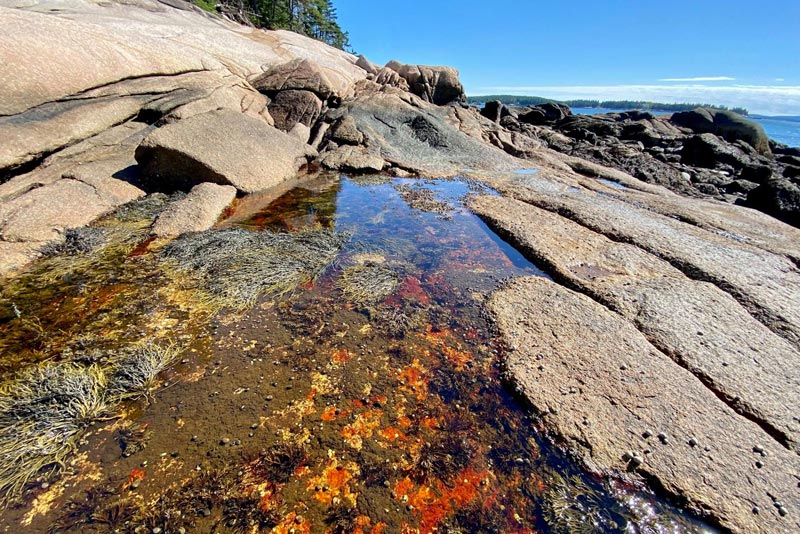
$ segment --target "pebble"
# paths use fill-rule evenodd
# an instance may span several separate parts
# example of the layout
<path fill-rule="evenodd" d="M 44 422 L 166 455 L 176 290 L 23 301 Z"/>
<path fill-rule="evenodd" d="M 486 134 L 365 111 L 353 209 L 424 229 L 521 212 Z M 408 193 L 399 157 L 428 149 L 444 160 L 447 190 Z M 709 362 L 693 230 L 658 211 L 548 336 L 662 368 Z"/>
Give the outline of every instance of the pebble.
<path fill-rule="evenodd" d="M 784 517 L 788 514 L 787 510 L 783 507 L 782 506 L 778 508 L 778 512 L 781 517 Z"/>
<path fill-rule="evenodd" d="M 760 512 L 760 510 L 758 506 L 754 506 L 752 509 L 752 513 L 755 514 L 759 514 Z"/>
<path fill-rule="evenodd" d="M 191 437 L 191 441 L 193 442 L 197 442 L 199 439 L 200 438 L 196 435 L 194 435 Z"/>
<path fill-rule="evenodd" d="M 172 451 L 170 454 L 171 457 L 176 458 L 179 456 L 179 451 Z"/>
<path fill-rule="evenodd" d="M 296 524 L 302 524 L 304 519 L 303 516 L 299 515 L 297 515 L 294 520 Z"/>
<path fill-rule="evenodd" d="M 154 527 L 151 532 L 153 533 L 151 534 L 161 534 L 162 530 L 160 527 Z"/>
<path fill-rule="evenodd" d="M 259 425 L 258 423 L 254 423 L 250 425 L 250 428 L 253 429 L 257 429 Z"/>
<path fill-rule="evenodd" d="M 764 464 L 760 461 L 756 461 L 755 463 L 755 467 L 759 469 L 761 469 L 762 468 Z"/>
<path fill-rule="evenodd" d="M 130 489 L 133 490 L 137 489 L 139 486 L 141 481 L 139 479 L 135 479 L 130 485 Z"/>
<path fill-rule="evenodd" d="M 761 454 L 765 451 L 764 450 L 763 447 L 759 445 L 755 445 L 752 449 L 754 453 Z"/>
<path fill-rule="evenodd" d="M 206 508 L 204 508 L 201 513 L 204 517 L 208 517 L 212 514 L 211 513 L 210 509 Z"/>
<path fill-rule="evenodd" d="M 222 445 L 226 445 L 231 442 L 230 438 L 225 437 L 220 440 L 220 444 Z"/>
<path fill-rule="evenodd" d="M 688 444 L 692 447 L 696 447 L 698 444 L 697 440 L 693 437 L 688 440 Z"/>
<path fill-rule="evenodd" d="M 650 438 L 653 435 L 651 431 L 650 430 L 646 430 L 642 433 L 642 437 L 646 439 Z"/>

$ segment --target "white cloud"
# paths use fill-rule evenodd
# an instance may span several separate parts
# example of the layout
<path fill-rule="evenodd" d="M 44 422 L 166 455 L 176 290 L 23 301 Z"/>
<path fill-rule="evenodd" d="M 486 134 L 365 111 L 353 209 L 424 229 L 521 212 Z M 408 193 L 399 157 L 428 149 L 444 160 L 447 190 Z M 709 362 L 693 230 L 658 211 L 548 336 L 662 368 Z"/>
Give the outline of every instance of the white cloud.
<path fill-rule="evenodd" d="M 783 78 L 775 78 L 774 81 L 779 82 L 783 82 L 786 80 Z"/>
<path fill-rule="evenodd" d="M 699 82 L 722 81 L 733 81 L 736 79 L 732 77 L 722 76 L 710 76 L 708 77 L 695 77 L 673 78 L 665 78 L 657 80 L 663 82 Z"/>
<path fill-rule="evenodd" d="M 637 100 L 670 103 L 706 103 L 733 107 L 738 106 L 746 108 L 752 113 L 770 115 L 800 115 L 800 86 L 781 85 L 777 86 L 735 85 L 672 84 L 670 85 L 621 85 L 599 86 L 503 86 L 481 87 L 474 91 L 467 91 L 470 95 L 493 94 L 510 94 L 538 96 L 560 100 L 579 99 L 618 100 Z"/>

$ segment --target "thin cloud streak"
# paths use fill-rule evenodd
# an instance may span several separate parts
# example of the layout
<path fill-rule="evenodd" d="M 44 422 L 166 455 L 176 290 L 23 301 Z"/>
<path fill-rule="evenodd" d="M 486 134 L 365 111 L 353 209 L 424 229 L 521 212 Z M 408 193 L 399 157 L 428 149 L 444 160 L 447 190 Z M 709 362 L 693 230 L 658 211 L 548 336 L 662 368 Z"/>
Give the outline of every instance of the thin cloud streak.
<path fill-rule="evenodd" d="M 699 82 L 722 81 L 732 81 L 736 80 L 736 78 L 724 76 L 711 76 L 709 77 L 694 77 L 672 78 L 665 78 L 657 80 L 663 82 Z"/>
<path fill-rule="evenodd" d="M 726 85 L 680 84 L 682 85 L 622 85 L 600 86 L 502 86 L 480 87 L 473 91 L 467 91 L 471 95 L 494 94 L 511 94 L 537 96 L 559 100 L 581 99 L 604 100 L 637 100 L 670 103 L 706 103 L 731 107 L 744 107 L 752 113 L 770 115 L 800 115 L 800 86 Z"/>

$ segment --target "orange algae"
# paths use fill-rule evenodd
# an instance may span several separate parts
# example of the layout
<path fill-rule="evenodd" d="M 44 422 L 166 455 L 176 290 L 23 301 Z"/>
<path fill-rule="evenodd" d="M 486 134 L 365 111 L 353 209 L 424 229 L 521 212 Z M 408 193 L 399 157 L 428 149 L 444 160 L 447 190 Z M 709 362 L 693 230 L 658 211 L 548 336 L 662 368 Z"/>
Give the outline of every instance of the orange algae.
<path fill-rule="evenodd" d="M 334 455 L 320 474 L 314 477 L 309 478 L 307 485 L 307 490 L 312 492 L 313 497 L 320 502 L 327 504 L 333 503 L 334 499 L 345 499 L 349 501 L 351 505 L 355 505 L 357 494 L 352 493 L 349 486 L 349 482 L 353 477 L 352 471 L 357 471 L 355 464 L 351 464 L 346 467 L 340 464 Z"/>
<path fill-rule="evenodd" d="M 292 511 L 284 517 L 282 521 L 272 529 L 273 534 L 310 534 L 311 530 L 311 524 L 310 520 Z"/>
<path fill-rule="evenodd" d="M 393 494 L 395 498 L 408 503 L 413 507 L 414 512 L 420 519 L 419 532 L 432 532 L 446 518 L 451 515 L 459 508 L 463 507 L 474 500 L 479 495 L 481 483 L 488 478 L 488 471 L 479 472 L 471 468 L 467 468 L 454 478 L 452 486 L 447 485 L 440 481 L 435 481 L 435 488 L 430 485 L 424 485 L 416 486 L 408 476 L 396 483 Z"/>
<path fill-rule="evenodd" d="M 397 440 L 405 442 L 410 439 L 400 430 L 396 428 L 392 427 L 387 427 L 379 432 L 380 436 L 388 441 L 393 442 Z"/>
<path fill-rule="evenodd" d="M 341 349 L 336 351 L 332 354 L 331 358 L 334 362 L 342 364 L 347 362 L 352 358 L 352 353 L 346 349 Z"/>
<path fill-rule="evenodd" d="M 338 409 L 334 406 L 327 406 L 323 411 L 320 417 L 321 421 L 327 422 L 336 421 L 338 414 Z"/>
<path fill-rule="evenodd" d="M 143 469 L 135 468 L 132 469 L 126 482 L 123 486 L 123 489 L 127 489 L 134 485 L 135 482 L 143 480 L 145 477 L 145 472 Z"/>
<path fill-rule="evenodd" d="M 375 431 L 380 425 L 380 421 L 383 414 L 382 410 L 368 410 L 363 413 L 358 415 L 355 421 L 345 426 L 341 431 L 341 435 L 345 440 L 348 445 L 357 449 L 362 448 L 363 438 L 367 438 L 372 437 Z"/>
<path fill-rule="evenodd" d="M 398 377 L 401 383 L 400 389 L 405 392 L 415 394 L 418 400 L 424 400 L 427 396 L 427 390 L 428 380 L 426 377 L 426 369 L 423 367 L 418 358 L 415 358 L 411 365 L 402 369 Z"/>

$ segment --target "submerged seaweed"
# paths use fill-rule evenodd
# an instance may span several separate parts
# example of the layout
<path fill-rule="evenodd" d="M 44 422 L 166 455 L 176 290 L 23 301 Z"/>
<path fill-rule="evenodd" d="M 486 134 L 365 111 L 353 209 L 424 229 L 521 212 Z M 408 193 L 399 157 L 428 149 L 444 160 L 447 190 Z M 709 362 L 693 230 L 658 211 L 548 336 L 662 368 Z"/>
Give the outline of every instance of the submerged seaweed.
<path fill-rule="evenodd" d="M 364 304 L 380 301 L 393 293 L 399 284 L 399 276 L 393 269 L 381 264 L 368 261 L 363 264 L 345 268 L 339 280 L 339 285 L 347 298 L 355 303 Z"/>
<path fill-rule="evenodd" d="M 45 257 L 50 257 L 58 255 L 68 255 L 72 256 L 76 255 L 89 253 L 106 243 L 107 238 L 107 234 L 104 229 L 96 227 L 85 227 L 81 228 L 70 228 L 65 230 L 63 241 L 47 244 L 39 252 Z"/>
<path fill-rule="evenodd" d="M 349 240 L 349 235 L 328 230 L 315 229 L 292 234 L 267 231 L 255 232 L 242 229 L 225 229 L 186 234 L 166 246 L 162 252 L 163 257 L 171 262 L 175 269 L 196 279 L 208 296 L 206 303 L 213 308 L 231 307 L 237 309 L 243 309 L 253 305 L 258 297 L 265 293 L 279 298 L 305 282 L 312 281 L 330 266 L 343 246 Z"/>
<path fill-rule="evenodd" d="M 37 365 L 26 370 L 20 377 L 0 385 L 0 504 L 7 504 L 20 496 L 25 488 L 37 475 L 54 476 L 64 469 L 66 458 L 76 447 L 87 426 L 112 415 L 120 401 L 146 394 L 155 386 L 155 378 L 178 353 L 174 347 L 165 348 L 154 345 L 135 347 L 126 351 L 107 368 L 98 364 L 82 365 L 71 363 Z"/>
<path fill-rule="evenodd" d="M 20 495 L 27 485 L 40 472 L 56 472 L 64 467 L 64 460 L 76 446 L 82 432 L 89 424 L 107 414 L 109 409 L 106 393 L 107 380 L 104 371 L 98 366 L 83 367 L 71 364 L 32 368 L 18 379 L 0 386 L 0 492 L 4 503 Z"/>

